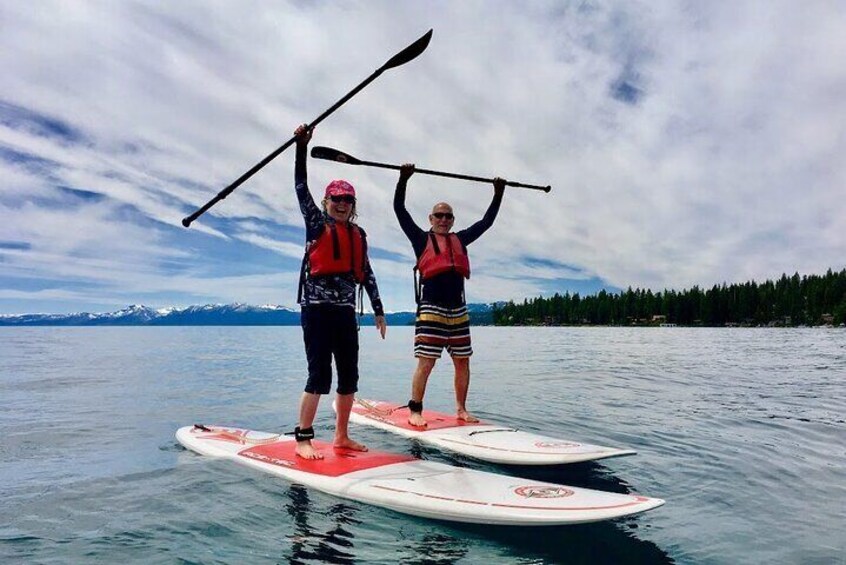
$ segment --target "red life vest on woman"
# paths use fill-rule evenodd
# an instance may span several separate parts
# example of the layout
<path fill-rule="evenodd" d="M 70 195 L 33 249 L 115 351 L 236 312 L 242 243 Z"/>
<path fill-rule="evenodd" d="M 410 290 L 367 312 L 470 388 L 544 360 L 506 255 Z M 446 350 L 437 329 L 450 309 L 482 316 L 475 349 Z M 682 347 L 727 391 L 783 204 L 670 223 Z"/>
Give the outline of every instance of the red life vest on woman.
<path fill-rule="evenodd" d="M 465 248 L 456 234 L 450 233 L 443 235 L 430 232 L 426 247 L 417 262 L 417 268 L 420 272 L 423 279 L 430 278 L 449 271 L 454 271 L 466 278 L 470 278 L 470 269 L 469 258 Z"/>
<path fill-rule="evenodd" d="M 307 253 L 308 261 L 308 273 L 312 277 L 341 274 L 352 274 L 356 281 L 361 284 L 364 280 L 364 270 L 367 248 L 365 231 L 356 225 L 349 223 L 341 225 L 327 222 L 323 232 L 310 246 Z"/>

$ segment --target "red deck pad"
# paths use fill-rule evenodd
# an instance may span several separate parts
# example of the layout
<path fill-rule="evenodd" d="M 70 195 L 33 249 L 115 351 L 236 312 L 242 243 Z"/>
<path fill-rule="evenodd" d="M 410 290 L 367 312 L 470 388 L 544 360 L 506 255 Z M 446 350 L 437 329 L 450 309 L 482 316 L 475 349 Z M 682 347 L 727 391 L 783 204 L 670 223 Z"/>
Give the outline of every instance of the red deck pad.
<path fill-rule="evenodd" d="M 423 410 L 423 416 L 427 423 L 427 427 L 418 427 L 408 424 L 409 410 L 401 405 L 385 402 L 377 402 L 364 404 L 356 400 L 352 410 L 357 414 L 401 428 L 409 430 L 424 432 L 424 431 L 468 426 L 489 425 L 484 422 L 470 423 L 460 420 L 456 416 L 427 410 Z"/>
<path fill-rule="evenodd" d="M 267 463 L 319 475 L 334 477 L 361 470 L 404 462 L 415 461 L 415 457 L 373 451 L 361 452 L 345 449 L 335 449 L 332 444 L 316 441 L 312 441 L 313 446 L 323 454 L 324 460 L 307 460 L 295 455 L 296 441 L 290 441 L 281 442 L 251 447 L 240 452 L 240 456 Z"/>

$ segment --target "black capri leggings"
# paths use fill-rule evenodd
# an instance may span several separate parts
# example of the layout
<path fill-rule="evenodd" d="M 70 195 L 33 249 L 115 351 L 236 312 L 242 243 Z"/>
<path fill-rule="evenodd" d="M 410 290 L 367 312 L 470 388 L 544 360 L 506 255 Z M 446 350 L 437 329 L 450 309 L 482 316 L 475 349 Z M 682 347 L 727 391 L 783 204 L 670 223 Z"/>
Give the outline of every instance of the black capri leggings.
<path fill-rule="evenodd" d="M 357 392 L 358 375 L 358 329 L 355 316 L 355 309 L 348 306 L 340 306 L 328 304 L 304 305 L 301 310 L 301 322 L 308 365 L 308 379 L 304 392 L 316 394 L 328 394 L 331 388 L 332 376 L 332 359 L 334 355 L 338 376 L 337 394 L 351 394 Z"/>

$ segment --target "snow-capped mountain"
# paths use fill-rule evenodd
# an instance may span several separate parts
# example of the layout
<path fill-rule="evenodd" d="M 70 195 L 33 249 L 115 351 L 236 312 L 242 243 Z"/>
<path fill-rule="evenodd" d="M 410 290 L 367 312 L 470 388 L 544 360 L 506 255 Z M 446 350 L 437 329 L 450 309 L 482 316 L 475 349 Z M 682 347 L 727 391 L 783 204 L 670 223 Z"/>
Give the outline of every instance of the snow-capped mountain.
<path fill-rule="evenodd" d="M 158 326 L 167 325 L 299 325 L 299 311 L 276 305 L 253 306 L 241 304 L 213 305 L 192 306 L 185 308 L 166 308 L 156 309 L 141 305 L 133 305 L 115 312 L 103 313 L 45 314 L 6 315 L 0 316 L 0 326 L 77 326 L 144 325 Z"/>
<path fill-rule="evenodd" d="M 157 309 L 141 305 L 132 305 L 115 312 L 102 313 L 45 314 L 0 315 L 0 326 L 205 326 L 235 325 L 254 326 L 287 326 L 300 324 L 300 311 L 277 305 L 255 306 L 237 303 L 225 305 L 198 305 L 181 308 L 170 307 Z M 469 304 L 468 308 L 473 324 L 490 324 L 492 306 L 488 304 Z M 414 323 L 415 312 L 393 312 L 385 314 L 389 325 L 409 325 Z M 362 320 L 363 325 L 372 323 L 373 314 L 365 314 Z"/>

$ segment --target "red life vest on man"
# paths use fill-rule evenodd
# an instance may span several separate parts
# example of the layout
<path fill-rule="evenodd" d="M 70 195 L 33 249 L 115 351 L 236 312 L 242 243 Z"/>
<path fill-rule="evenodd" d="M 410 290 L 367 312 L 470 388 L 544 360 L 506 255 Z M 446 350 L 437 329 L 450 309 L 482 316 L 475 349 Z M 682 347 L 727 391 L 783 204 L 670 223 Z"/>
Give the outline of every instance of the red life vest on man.
<path fill-rule="evenodd" d="M 311 277 L 341 274 L 352 274 L 357 283 L 364 282 L 364 268 L 367 250 L 366 235 L 363 229 L 352 223 L 340 224 L 327 222 L 323 232 L 310 246 L 307 253 L 308 261 L 308 272 Z"/>
<path fill-rule="evenodd" d="M 417 262 L 417 268 L 420 272 L 423 279 L 427 279 L 449 271 L 454 271 L 466 278 L 470 278 L 470 269 L 469 258 L 465 248 L 456 234 L 450 233 L 443 235 L 430 232 L 426 247 Z"/>

